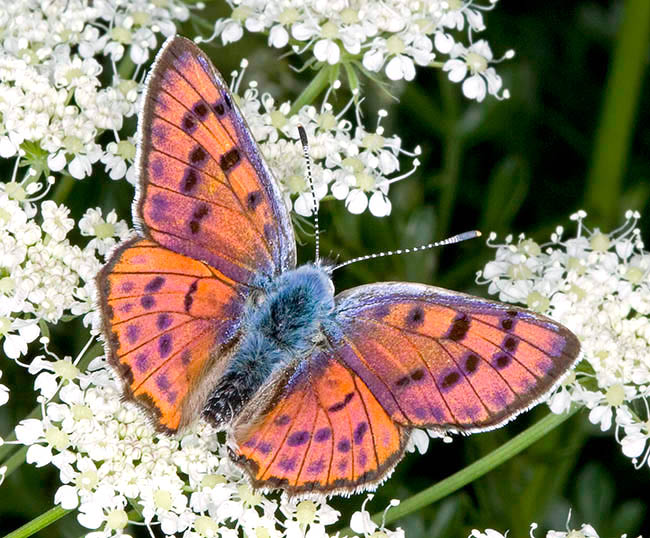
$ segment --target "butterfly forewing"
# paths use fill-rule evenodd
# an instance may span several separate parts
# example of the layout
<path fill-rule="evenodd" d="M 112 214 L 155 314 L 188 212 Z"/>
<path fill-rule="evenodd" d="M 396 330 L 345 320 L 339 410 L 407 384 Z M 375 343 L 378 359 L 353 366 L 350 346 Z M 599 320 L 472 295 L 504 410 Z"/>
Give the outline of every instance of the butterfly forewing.
<path fill-rule="evenodd" d="M 223 81 L 206 56 L 189 40 L 179 37 L 168 40 L 159 54 L 148 81 L 140 124 L 140 191 L 134 210 L 143 222 L 143 231 L 149 237 L 167 248 L 209 264 L 233 280 L 248 283 L 262 276 L 270 277 L 295 264 L 295 242 L 287 211 L 274 181 L 263 164 L 258 148 L 250 136 L 240 112 Z"/>
<path fill-rule="evenodd" d="M 548 318 L 523 309 L 429 286 L 403 283 L 387 283 L 362 286 L 345 292 L 337 297 L 337 320 L 341 331 L 328 337 L 346 366 L 365 382 L 392 418 L 400 424 L 446 430 L 472 431 L 495 427 L 529 407 L 554 385 L 575 361 L 579 351 L 579 343 L 571 332 Z"/>

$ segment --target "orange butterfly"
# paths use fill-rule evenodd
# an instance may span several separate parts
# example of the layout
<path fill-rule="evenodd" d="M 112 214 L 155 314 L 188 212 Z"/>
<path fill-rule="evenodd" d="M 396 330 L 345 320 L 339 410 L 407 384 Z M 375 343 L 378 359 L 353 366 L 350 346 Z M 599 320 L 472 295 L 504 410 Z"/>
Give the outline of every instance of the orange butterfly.
<path fill-rule="evenodd" d="M 412 428 L 468 432 L 495 428 L 537 402 L 574 363 L 580 343 L 570 331 L 546 317 L 519 308 L 426 285 L 394 282 L 363 285 L 335 296 L 330 269 L 317 262 L 296 268 L 295 241 L 290 219 L 278 187 L 224 81 L 203 52 L 187 39 L 176 37 L 166 41 L 149 76 L 139 127 L 139 186 L 132 212 L 142 234 L 120 245 L 97 278 L 108 359 L 121 375 L 127 397 L 144 406 L 161 432 L 177 432 L 201 415 L 228 433 L 232 458 L 259 488 L 281 488 L 290 493 L 345 493 L 366 489 L 384 480 L 402 457 Z"/>

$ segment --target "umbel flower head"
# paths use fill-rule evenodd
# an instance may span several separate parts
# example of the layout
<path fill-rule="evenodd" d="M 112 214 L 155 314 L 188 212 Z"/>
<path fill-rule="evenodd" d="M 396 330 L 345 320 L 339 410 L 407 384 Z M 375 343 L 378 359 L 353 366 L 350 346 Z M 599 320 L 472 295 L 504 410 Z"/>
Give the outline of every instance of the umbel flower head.
<path fill-rule="evenodd" d="M 589 229 L 585 224 L 586 212 L 580 211 L 570 217 L 577 225 L 577 235 L 565 238 L 562 226 L 557 228 L 549 243 L 542 245 L 521 235 L 515 243 L 510 235 L 500 245 L 492 235 L 487 243 L 496 249 L 496 258 L 479 273 L 479 282 L 489 284 L 489 290 L 505 302 L 523 302 L 531 309 L 548 313 L 571 329 L 581 341 L 583 360 L 550 399 L 551 411 L 562 414 L 573 403 L 589 408 L 589 420 L 605 431 L 614 427 L 616 440 L 621 444 L 622 450 L 639 467 L 647 464 L 650 451 L 648 421 L 648 404 L 650 377 L 650 254 L 646 251 L 637 226 L 640 216 L 639 212 L 627 211 L 624 225 L 610 233 Z"/>
<path fill-rule="evenodd" d="M 509 92 L 502 89 L 502 80 L 493 67 L 500 59 L 495 60 L 487 40 L 473 41 L 473 34 L 485 30 L 483 12 L 493 9 L 497 1 L 428 0 L 417 2 L 363 0 L 355 2 L 336 1 L 324 2 L 319 0 L 271 2 L 255 0 L 229 0 L 232 10 L 230 16 L 216 21 L 213 35 L 208 40 L 220 37 L 224 44 L 241 40 L 245 31 L 267 33 L 269 46 L 277 48 L 291 47 L 295 53 L 312 55 L 304 63 L 319 66 L 345 64 L 354 69 L 360 68 L 371 76 L 381 72 L 389 79 L 410 81 L 415 78 L 416 66 L 442 66 L 453 82 L 463 82 L 462 90 L 465 96 L 481 102 L 488 93 L 498 98 L 508 98 Z M 469 42 L 467 46 L 458 40 L 464 31 Z M 510 50 L 503 58 L 510 58 L 515 54 Z"/>

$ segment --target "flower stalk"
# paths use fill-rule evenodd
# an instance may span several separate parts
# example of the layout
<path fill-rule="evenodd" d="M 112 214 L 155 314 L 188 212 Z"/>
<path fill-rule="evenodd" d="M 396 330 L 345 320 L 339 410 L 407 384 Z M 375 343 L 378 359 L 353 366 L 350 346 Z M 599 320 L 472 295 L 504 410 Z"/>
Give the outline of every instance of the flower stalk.
<path fill-rule="evenodd" d="M 590 169 L 587 178 L 585 198 L 587 208 L 595 217 L 608 226 L 613 226 L 621 211 L 622 184 L 630 146 L 637 118 L 641 85 L 647 66 L 647 51 L 650 44 L 650 3 L 646 0 L 625 0 L 623 11 L 623 15 L 615 44 L 614 52 L 607 80 L 603 104 L 594 143 Z"/>
<path fill-rule="evenodd" d="M 35 534 L 64 517 L 72 511 L 64 509 L 59 506 L 55 506 L 46 512 L 12 532 L 4 536 L 4 538 L 26 538 Z"/>

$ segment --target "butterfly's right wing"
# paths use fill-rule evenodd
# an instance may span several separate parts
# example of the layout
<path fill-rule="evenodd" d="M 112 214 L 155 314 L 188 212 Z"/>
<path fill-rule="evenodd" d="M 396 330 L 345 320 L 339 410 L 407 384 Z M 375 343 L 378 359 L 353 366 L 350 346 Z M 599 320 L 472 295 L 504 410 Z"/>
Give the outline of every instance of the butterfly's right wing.
<path fill-rule="evenodd" d="M 441 432 L 454 431 L 472 432 L 495 428 L 534 405 L 557 384 L 576 361 L 580 348 L 578 338 L 564 326 L 540 314 L 514 306 L 427 285 L 401 282 L 388 282 L 361 286 L 347 290 L 336 297 L 336 332 L 329 333 L 328 338 L 345 365 L 365 382 L 394 421 L 406 427 L 431 428 Z"/>
<path fill-rule="evenodd" d="M 283 488 L 289 495 L 315 493 L 330 494 L 334 493 L 347 494 L 371 488 L 386 478 L 402 456 L 409 436 L 408 431 L 392 420 L 363 381 L 346 367 L 335 353 L 328 351 L 316 351 L 310 356 L 282 372 L 268 383 L 244 409 L 234 424 L 231 439 L 234 443 L 232 456 L 234 461 L 245 470 L 256 488 L 268 489 Z"/>

